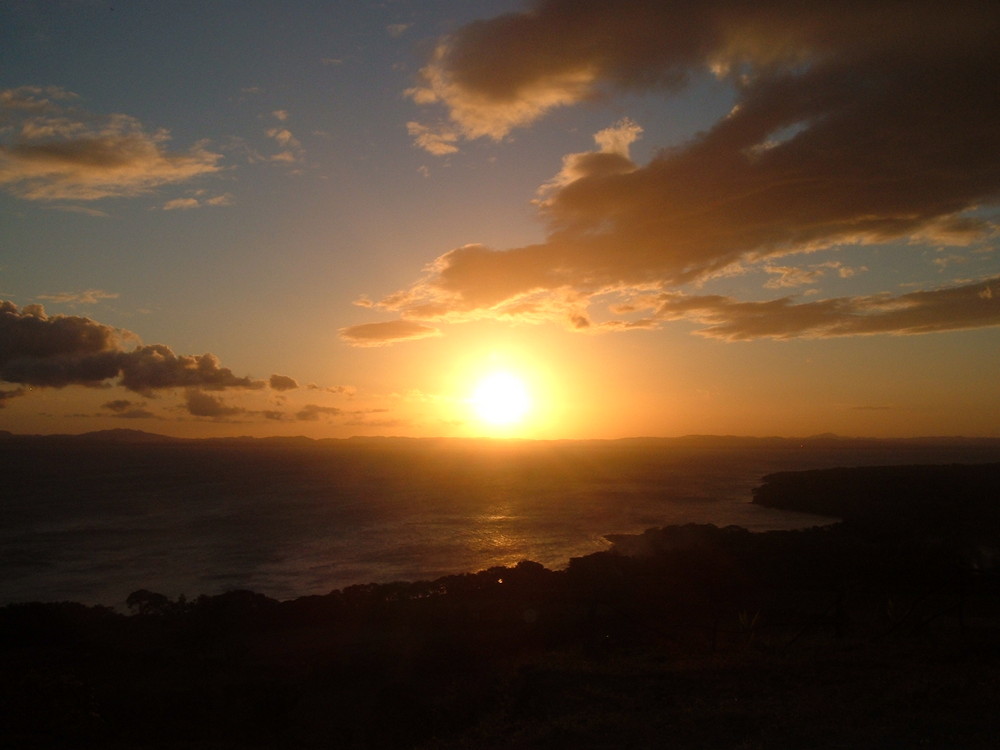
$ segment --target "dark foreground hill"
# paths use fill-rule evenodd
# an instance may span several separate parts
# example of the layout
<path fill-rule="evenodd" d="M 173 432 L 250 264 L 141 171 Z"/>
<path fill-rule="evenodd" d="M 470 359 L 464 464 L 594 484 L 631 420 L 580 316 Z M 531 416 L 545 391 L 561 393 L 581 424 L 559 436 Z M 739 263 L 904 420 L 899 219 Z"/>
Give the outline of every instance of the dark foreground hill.
<path fill-rule="evenodd" d="M 848 517 L 845 523 L 811 530 L 754 534 L 739 528 L 690 525 L 613 538 L 614 550 L 574 559 L 563 572 L 532 563 L 413 583 L 353 586 L 329 594 L 280 602 L 244 590 L 184 602 L 141 590 L 129 597 L 130 615 L 70 603 L 13 605 L 0 609 L 0 745 L 21 748 L 583 748 L 994 748 L 1000 726 L 1000 587 L 994 566 L 998 467 L 949 467 L 935 492 L 925 467 L 792 474 L 771 476 L 756 494 L 757 502 L 822 505 L 824 513 Z M 921 487 L 920 502 L 899 494 Z"/>

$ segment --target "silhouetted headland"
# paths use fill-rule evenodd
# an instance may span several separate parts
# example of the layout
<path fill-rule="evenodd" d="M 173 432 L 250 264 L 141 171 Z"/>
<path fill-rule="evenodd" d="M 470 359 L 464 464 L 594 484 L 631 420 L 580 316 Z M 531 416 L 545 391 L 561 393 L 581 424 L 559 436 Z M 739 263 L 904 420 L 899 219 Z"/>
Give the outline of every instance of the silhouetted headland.
<path fill-rule="evenodd" d="M 129 614 L 71 603 L 17 604 L 0 609 L 1 738 L 8 747 L 193 748 L 310 747 L 383 748 L 825 748 L 994 747 L 1000 724 L 1000 584 L 997 574 L 999 464 L 863 468 L 769 474 L 753 501 L 827 515 L 832 522 L 811 529 L 752 533 L 742 528 L 689 524 L 612 537 L 613 549 L 572 559 L 564 571 L 529 562 L 425 581 L 358 585 L 282 602 L 244 590 L 186 600 L 139 589 L 128 598 Z"/>

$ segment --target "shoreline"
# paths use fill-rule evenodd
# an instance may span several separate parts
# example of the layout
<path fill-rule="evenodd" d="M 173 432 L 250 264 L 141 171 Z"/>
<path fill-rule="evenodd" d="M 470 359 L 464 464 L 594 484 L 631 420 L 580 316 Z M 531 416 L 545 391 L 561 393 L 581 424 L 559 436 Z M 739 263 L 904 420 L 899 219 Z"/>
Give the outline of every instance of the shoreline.
<path fill-rule="evenodd" d="M 614 549 L 571 559 L 565 570 L 553 571 L 531 561 L 427 581 L 355 585 L 324 595 L 278 601 L 246 590 L 179 601 L 146 590 L 131 594 L 131 615 L 70 603 L 8 605 L 0 609 L 0 685 L 12 710 L 0 727 L 0 737 L 17 747 L 144 747 L 153 735 L 159 748 L 329 747 L 450 749 L 508 747 L 710 747 L 991 747 L 1000 725 L 1000 571 L 996 559 L 963 557 L 986 534 L 996 535 L 995 497 L 983 504 L 979 471 L 1000 480 L 1000 463 L 988 468 L 949 467 L 944 475 L 977 477 L 969 493 L 953 492 L 946 504 L 964 498 L 961 521 L 943 529 L 927 511 L 934 503 L 913 504 L 908 522 L 886 526 L 877 512 L 807 530 L 755 532 L 700 523 L 646 530 L 644 555 L 629 555 Z M 927 468 L 868 470 L 890 484 Z M 816 481 L 816 474 L 769 480 L 784 491 Z M 857 478 L 852 470 L 838 469 L 845 483 Z"/>

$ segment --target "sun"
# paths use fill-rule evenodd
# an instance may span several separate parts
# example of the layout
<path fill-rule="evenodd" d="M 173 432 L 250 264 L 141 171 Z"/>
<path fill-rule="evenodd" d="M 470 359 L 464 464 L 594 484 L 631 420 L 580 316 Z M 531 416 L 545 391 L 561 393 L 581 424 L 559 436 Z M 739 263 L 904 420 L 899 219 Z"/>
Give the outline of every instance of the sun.
<path fill-rule="evenodd" d="M 504 371 L 498 371 L 485 376 L 477 384 L 470 399 L 471 406 L 479 419 L 492 426 L 509 426 L 521 423 L 528 415 L 532 408 L 532 400 L 528 389 L 523 379 L 512 373 Z"/>

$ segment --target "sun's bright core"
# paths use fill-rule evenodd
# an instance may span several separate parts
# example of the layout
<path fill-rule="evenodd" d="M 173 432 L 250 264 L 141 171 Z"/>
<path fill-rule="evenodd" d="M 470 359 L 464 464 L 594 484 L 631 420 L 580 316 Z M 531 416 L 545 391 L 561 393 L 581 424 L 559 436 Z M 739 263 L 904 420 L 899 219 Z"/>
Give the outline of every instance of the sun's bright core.
<path fill-rule="evenodd" d="M 523 380 L 508 372 L 495 372 L 483 378 L 476 387 L 470 400 L 475 412 L 481 420 L 494 426 L 511 425 L 521 422 L 528 414 L 532 406 L 531 397 Z"/>

